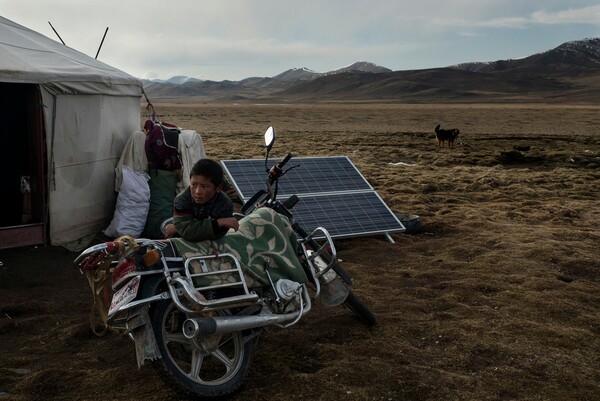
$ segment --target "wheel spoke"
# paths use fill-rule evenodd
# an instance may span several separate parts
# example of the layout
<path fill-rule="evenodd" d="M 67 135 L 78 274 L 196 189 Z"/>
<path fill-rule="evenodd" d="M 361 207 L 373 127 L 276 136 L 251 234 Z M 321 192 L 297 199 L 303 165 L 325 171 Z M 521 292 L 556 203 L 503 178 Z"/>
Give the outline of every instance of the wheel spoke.
<path fill-rule="evenodd" d="M 221 362 L 227 369 L 227 371 L 230 371 L 234 366 L 234 361 L 227 356 L 221 349 L 217 349 L 211 353 L 211 355 Z"/>
<path fill-rule="evenodd" d="M 202 352 L 200 350 L 196 349 L 195 349 L 192 354 L 191 365 L 191 369 L 190 376 L 195 380 L 201 379 L 200 377 L 200 373 L 202 365 L 204 360 L 204 356 Z"/>
<path fill-rule="evenodd" d="M 164 333 L 164 338 L 166 343 L 170 343 L 170 342 L 187 345 L 190 343 L 190 340 L 186 338 L 183 334 L 184 333 Z"/>

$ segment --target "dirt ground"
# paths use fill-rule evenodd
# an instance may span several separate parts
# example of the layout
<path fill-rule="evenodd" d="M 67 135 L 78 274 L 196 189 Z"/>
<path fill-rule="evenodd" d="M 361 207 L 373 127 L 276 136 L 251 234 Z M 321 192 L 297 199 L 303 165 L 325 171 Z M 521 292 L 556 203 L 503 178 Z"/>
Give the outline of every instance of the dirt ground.
<path fill-rule="evenodd" d="M 380 322 L 373 330 L 362 326 L 347 309 L 319 307 L 293 328 L 268 330 L 260 339 L 246 384 L 231 400 L 394 400 L 600 400 L 600 123 L 598 106 L 568 105 L 339 105 L 168 105 L 154 104 L 162 120 L 201 132 L 208 156 L 215 159 L 262 158 L 262 132 L 272 123 L 279 135 L 272 156 L 282 156 L 292 150 L 297 156 L 348 155 L 393 211 L 420 215 L 423 226 L 421 234 L 392 234 L 393 244 L 382 235 L 340 240 L 336 243 L 344 266 L 355 279 L 354 291 L 370 305 Z M 132 341 L 114 334 L 99 338 L 92 334 L 87 321 L 92 299 L 85 278 L 70 265 L 76 254 L 54 246 L 0 250 L 0 400 L 156 400 L 177 399 L 148 365 L 137 369 Z M 458 127 L 461 132 L 454 149 L 437 147 L 432 129 L 439 123 L 444 128 Z M 528 152 L 511 153 L 514 146 L 530 146 Z"/>

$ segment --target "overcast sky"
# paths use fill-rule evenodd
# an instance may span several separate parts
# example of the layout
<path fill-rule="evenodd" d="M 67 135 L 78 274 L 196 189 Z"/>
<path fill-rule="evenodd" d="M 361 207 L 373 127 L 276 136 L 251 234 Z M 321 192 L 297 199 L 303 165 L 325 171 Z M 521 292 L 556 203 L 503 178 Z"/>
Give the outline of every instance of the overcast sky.
<path fill-rule="evenodd" d="M 98 59 L 140 78 L 168 78 L 177 75 L 213 80 L 239 80 L 249 77 L 271 77 L 291 68 L 305 67 L 318 72 L 327 72 L 360 61 L 368 61 L 396 71 L 440 67 L 471 61 L 489 61 L 522 57 L 551 49 L 565 42 L 600 36 L 600 5 L 598 0 L 363 0 L 161 0 L 107 0 L 97 1 L 73 0 L 0 0 L 0 15 L 58 41 L 49 21 L 67 45 L 94 57 L 107 27 L 109 29 Z"/>

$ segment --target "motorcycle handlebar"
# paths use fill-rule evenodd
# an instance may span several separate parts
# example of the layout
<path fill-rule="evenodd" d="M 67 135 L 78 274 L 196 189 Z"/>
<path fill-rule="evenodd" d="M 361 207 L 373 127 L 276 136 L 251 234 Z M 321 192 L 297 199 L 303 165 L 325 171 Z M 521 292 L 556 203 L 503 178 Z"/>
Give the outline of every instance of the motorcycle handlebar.
<path fill-rule="evenodd" d="M 281 161 L 276 163 L 271 169 L 269 173 L 270 180 L 274 180 L 283 174 L 282 173 L 283 168 L 288 161 L 293 157 L 292 153 L 288 153 Z"/>
<path fill-rule="evenodd" d="M 288 153 L 280 162 L 276 163 L 274 167 L 273 168 L 277 170 L 282 170 L 285 165 L 292 157 L 292 153 Z"/>
<path fill-rule="evenodd" d="M 292 153 L 288 153 L 281 162 L 277 163 L 279 164 L 279 168 L 283 168 L 283 167 L 292 157 Z"/>

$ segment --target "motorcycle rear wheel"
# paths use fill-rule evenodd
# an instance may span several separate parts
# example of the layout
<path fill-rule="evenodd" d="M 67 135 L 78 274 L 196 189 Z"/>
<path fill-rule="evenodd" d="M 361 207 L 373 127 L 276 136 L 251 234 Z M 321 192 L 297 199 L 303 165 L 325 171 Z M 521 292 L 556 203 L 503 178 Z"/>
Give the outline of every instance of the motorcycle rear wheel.
<path fill-rule="evenodd" d="M 343 303 L 344 306 L 351 310 L 362 323 L 369 327 L 373 327 L 377 324 L 377 320 L 375 316 L 371 310 L 350 290 L 350 291 L 346 299 Z"/>
<path fill-rule="evenodd" d="M 223 335 L 218 341 L 218 346 L 213 350 L 211 346 L 202 348 L 203 343 L 202 339 L 194 340 L 187 339 L 182 333 L 182 325 L 188 316 L 179 310 L 170 299 L 157 303 L 151 312 L 151 321 L 157 344 L 161 354 L 161 359 L 153 361 L 153 366 L 163 381 L 178 393 L 187 397 L 199 397 L 213 398 L 231 395 L 240 389 L 248 372 L 252 357 L 255 341 L 245 341 L 243 334 L 239 331 Z M 224 311 L 220 314 L 229 314 Z"/>

